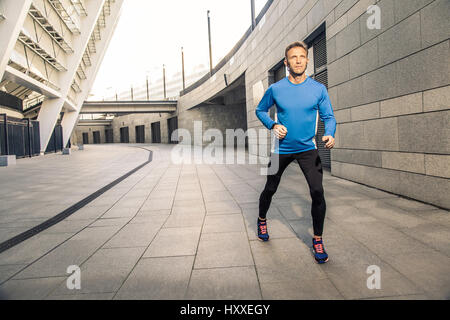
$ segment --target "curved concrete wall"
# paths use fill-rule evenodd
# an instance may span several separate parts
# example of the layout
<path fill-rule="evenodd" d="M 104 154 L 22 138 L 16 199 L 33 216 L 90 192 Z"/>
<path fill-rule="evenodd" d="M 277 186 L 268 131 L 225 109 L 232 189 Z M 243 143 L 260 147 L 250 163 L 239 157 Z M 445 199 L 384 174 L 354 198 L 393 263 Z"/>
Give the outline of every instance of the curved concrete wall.
<path fill-rule="evenodd" d="M 293 41 L 303 40 L 322 23 L 326 22 L 328 65 L 329 93 L 338 123 L 336 148 L 332 152 L 332 174 L 364 184 L 450 209 L 450 172 L 449 95 L 449 58 L 450 2 L 443 0 L 404 1 L 384 0 L 326 0 L 280 0 L 274 2 L 267 12 L 263 23 L 258 26 L 235 55 L 233 63 L 227 63 L 215 76 L 198 88 L 180 98 L 179 103 L 180 119 L 185 110 L 206 100 L 225 87 L 224 73 L 230 83 L 245 72 L 247 119 L 248 128 L 262 127 L 254 112 L 262 93 L 254 94 L 260 81 L 266 90 L 269 83 L 269 70 L 283 58 L 285 47 Z M 371 15 L 365 11 L 374 3 L 381 9 L 381 29 L 371 30 L 367 28 L 367 21 Z M 249 141 L 249 150 L 256 154 L 257 141 Z"/>

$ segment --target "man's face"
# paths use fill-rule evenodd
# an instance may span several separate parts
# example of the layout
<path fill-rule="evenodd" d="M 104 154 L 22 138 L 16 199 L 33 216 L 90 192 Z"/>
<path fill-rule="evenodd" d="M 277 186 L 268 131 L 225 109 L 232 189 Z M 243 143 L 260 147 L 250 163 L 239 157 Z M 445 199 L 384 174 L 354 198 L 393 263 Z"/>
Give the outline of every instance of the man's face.
<path fill-rule="evenodd" d="M 288 57 L 287 61 L 285 58 L 285 65 L 289 68 L 289 72 L 294 76 L 301 76 L 306 70 L 309 60 L 307 57 L 307 53 L 305 49 L 301 47 L 293 47 L 295 48 L 291 48 L 288 52 Z"/>

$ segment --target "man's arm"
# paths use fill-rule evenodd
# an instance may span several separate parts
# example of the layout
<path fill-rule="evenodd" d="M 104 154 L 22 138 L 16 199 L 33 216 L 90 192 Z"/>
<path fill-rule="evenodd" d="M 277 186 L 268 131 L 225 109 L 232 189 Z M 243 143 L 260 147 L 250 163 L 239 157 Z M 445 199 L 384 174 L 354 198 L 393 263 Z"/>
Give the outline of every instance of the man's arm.
<path fill-rule="evenodd" d="M 335 137 L 336 125 L 336 121 L 333 112 L 331 104 L 328 93 L 325 86 L 323 86 L 322 89 L 322 95 L 321 99 L 319 103 L 319 113 L 320 119 L 324 122 L 325 130 L 324 136 L 330 136 Z"/>
<path fill-rule="evenodd" d="M 258 118 L 263 124 L 267 129 L 271 130 L 276 123 L 273 119 L 271 119 L 268 113 L 268 111 L 274 104 L 275 103 L 273 97 L 272 90 L 272 86 L 269 86 L 260 102 L 259 103 L 255 111 L 256 115 Z"/>

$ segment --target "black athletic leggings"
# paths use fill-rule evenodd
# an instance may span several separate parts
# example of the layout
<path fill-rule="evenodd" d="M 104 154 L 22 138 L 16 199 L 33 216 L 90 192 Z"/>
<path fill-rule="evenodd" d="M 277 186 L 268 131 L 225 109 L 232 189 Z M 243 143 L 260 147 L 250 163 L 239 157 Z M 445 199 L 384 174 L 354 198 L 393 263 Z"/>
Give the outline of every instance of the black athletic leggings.
<path fill-rule="evenodd" d="M 314 235 L 318 236 L 322 236 L 326 207 L 322 183 L 323 173 L 321 161 L 317 149 L 307 151 L 293 154 L 272 154 L 271 159 L 268 165 L 269 171 L 265 187 L 260 196 L 259 203 L 259 217 L 264 219 L 270 206 L 271 200 L 277 189 L 284 171 L 293 160 L 297 161 L 307 181 L 309 187 L 312 200 L 311 212 L 313 223 Z M 279 155 L 279 166 L 277 172 L 270 172 L 272 165 L 276 160 Z M 273 167 L 271 171 L 275 171 Z"/>

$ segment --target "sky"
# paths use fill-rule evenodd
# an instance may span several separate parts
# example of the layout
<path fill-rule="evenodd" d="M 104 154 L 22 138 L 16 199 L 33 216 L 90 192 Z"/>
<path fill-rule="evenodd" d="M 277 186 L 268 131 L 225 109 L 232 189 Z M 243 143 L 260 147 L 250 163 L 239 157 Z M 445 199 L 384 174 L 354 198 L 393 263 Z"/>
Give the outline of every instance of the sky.
<path fill-rule="evenodd" d="M 192 73 L 193 68 L 201 63 L 209 67 L 209 52 L 207 10 L 210 10 L 213 67 L 228 53 L 251 25 L 251 0 L 125 0 L 123 4 L 120 18 L 90 93 L 90 97 L 112 96 L 116 92 L 127 90 L 132 86 L 143 85 L 147 75 L 151 83 L 162 77 L 162 64 L 166 65 L 166 77 L 170 78 L 174 74 L 181 71 L 181 46 L 184 50 L 185 74 Z M 265 4 L 267 0 L 255 0 L 256 17 Z"/>

